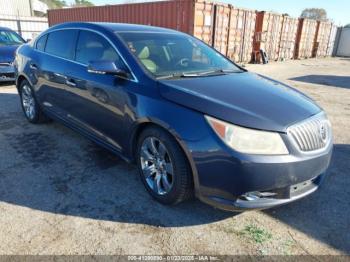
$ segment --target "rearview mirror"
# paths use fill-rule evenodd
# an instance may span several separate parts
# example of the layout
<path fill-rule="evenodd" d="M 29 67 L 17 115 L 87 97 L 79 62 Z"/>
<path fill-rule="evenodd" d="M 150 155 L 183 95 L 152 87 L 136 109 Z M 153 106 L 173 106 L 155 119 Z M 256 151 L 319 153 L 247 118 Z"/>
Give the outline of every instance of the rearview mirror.
<path fill-rule="evenodd" d="M 110 61 L 101 60 L 99 61 L 91 61 L 88 65 L 88 72 L 92 73 L 101 74 L 108 74 L 115 75 L 121 77 L 127 77 L 128 75 L 128 73 L 124 70 L 117 67 L 114 62 Z"/>

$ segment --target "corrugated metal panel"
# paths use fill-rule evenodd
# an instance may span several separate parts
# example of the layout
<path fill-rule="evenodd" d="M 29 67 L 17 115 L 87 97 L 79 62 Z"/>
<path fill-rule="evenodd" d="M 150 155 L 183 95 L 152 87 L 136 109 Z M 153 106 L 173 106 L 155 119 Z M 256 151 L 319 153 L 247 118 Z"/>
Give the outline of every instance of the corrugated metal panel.
<path fill-rule="evenodd" d="M 229 27 L 231 11 L 231 6 L 222 4 L 216 4 L 215 7 L 215 26 L 213 38 L 214 39 L 214 43 L 213 47 L 224 55 L 227 55 L 228 47 L 228 41 Z"/>
<path fill-rule="evenodd" d="M 255 32 L 256 18 L 256 12 L 253 10 L 242 9 L 236 8 L 232 8 L 231 11 L 230 24 L 229 28 L 228 49 L 227 56 L 232 60 L 236 62 L 249 62 L 252 60 L 253 44 L 254 36 Z"/>
<path fill-rule="evenodd" d="M 30 16 L 32 15 L 31 10 L 31 6 L 29 1 L 27 0 L 0 0 L 0 14 L 3 15 L 22 16 Z"/>
<path fill-rule="evenodd" d="M 336 38 L 338 27 L 336 25 L 332 24 L 331 31 L 329 37 L 329 39 L 327 47 L 327 56 L 332 56 L 334 53 L 334 49 Z"/>
<path fill-rule="evenodd" d="M 299 21 L 298 31 L 297 36 L 295 52 L 295 58 L 298 59 L 304 58 L 308 58 L 312 57 L 315 39 L 317 26 L 317 21 L 308 19 L 300 18 Z"/>
<path fill-rule="evenodd" d="M 15 31 L 21 35 L 25 39 L 33 39 L 40 33 L 48 28 L 48 23 L 46 18 L 34 17 L 21 17 L 5 15 L 0 15 L 0 26 L 1 26 L 7 27 Z"/>
<path fill-rule="evenodd" d="M 280 14 L 269 12 L 262 11 L 257 13 L 256 31 L 254 49 L 256 62 L 261 62 L 260 51 L 261 50 L 265 51 L 269 60 L 278 60 L 279 43 L 281 35 L 282 24 L 283 20 L 283 16 Z"/>
<path fill-rule="evenodd" d="M 281 36 L 279 46 L 278 58 L 281 60 L 293 59 L 294 55 L 295 45 L 297 35 L 298 25 L 298 19 L 287 16 L 283 16 L 283 23 L 281 31 Z"/>
<path fill-rule="evenodd" d="M 318 21 L 315 40 L 313 53 L 313 57 L 325 57 L 327 56 L 328 44 L 330 35 L 332 28 L 332 23 L 328 22 L 326 22 Z"/>
<path fill-rule="evenodd" d="M 200 0 L 177 0 L 175 1 L 166 1 L 142 3 L 117 5 L 90 7 L 49 10 L 48 15 L 50 26 L 59 23 L 70 21 L 89 21 L 131 23 L 158 26 L 177 30 L 191 34 L 210 45 L 212 44 L 212 39 L 214 20 L 214 3 Z"/>
<path fill-rule="evenodd" d="M 103 6 L 87 7 L 75 8 L 57 9 L 48 11 L 48 17 L 50 26 L 63 22 L 74 21 L 114 22 L 125 23 L 131 23 L 148 25 L 159 26 L 177 30 L 188 33 L 193 33 L 193 13 L 194 1 L 180 0 L 174 1 L 166 1 L 142 3 Z M 200 9 L 201 5 L 197 7 Z"/>
<path fill-rule="evenodd" d="M 212 38 L 214 27 L 213 29 L 214 21 L 214 5 L 212 2 L 200 1 L 196 1 L 195 3 L 194 14 L 194 24 L 193 35 L 198 38 L 202 40 L 206 43 L 210 45 L 212 45 L 213 37 Z"/>
<path fill-rule="evenodd" d="M 337 54 L 335 55 L 339 56 L 350 57 L 350 28 L 345 27 L 341 29 L 339 41 L 337 52 Z"/>

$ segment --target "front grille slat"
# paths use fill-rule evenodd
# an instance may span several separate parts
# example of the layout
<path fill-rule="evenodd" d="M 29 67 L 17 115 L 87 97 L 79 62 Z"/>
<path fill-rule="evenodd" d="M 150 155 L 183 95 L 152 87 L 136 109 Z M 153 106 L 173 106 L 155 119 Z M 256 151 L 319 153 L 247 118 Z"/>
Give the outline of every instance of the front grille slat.
<path fill-rule="evenodd" d="M 290 137 L 297 145 L 299 149 L 304 152 L 308 152 L 318 150 L 324 148 L 329 142 L 331 138 L 331 130 L 330 125 L 328 121 L 324 115 L 313 117 L 305 121 L 296 124 L 288 128 L 287 132 Z"/>
<path fill-rule="evenodd" d="M 317 141 L 315 135 L 314 129 L 313 126 L 313 122 L 311 122 L 310 125 L 306 125 L 306 127 L 308 131 L 309 137 L 310 135 L 310 140 L 312 148 L 316 148 L 318 146 L 316 145 Z"/>

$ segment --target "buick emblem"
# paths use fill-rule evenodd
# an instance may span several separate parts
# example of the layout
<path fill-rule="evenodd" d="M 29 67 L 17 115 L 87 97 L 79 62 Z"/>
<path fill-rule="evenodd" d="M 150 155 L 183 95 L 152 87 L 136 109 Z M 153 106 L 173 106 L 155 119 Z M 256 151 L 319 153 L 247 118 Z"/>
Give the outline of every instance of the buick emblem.
<path fill-rule="evenodd" d="M 322 142 L 325 143 L 327 142 L 328 135 L 327 124 L 324 122 L 323 122 L 319 124 L 319 136 Z"/>

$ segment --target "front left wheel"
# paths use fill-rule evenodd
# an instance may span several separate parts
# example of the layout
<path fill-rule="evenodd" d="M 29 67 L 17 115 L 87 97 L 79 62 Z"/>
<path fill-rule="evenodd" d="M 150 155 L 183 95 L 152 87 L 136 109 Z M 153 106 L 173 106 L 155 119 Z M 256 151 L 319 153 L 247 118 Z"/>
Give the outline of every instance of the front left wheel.
<path fill-rule="evenodd" d="M 166 131 L 156 126 L 150 126 L 143 131 L 139 138 L 137 148 L 137 159 L 139 171 L 141 179 L 147 190 L 156 200 L 164 204 L 176 204 L 192 197 L 193 189 L 193 182 L 191 169 L 184 153 L 175 139 Z"/>
<path fill-rule="evenodd" d="M 33 89 L 27 80 L 23 80 L 20 86 L 19 91 L 21 103 L 22 108 L 25 116 L 29 122 L 34 123 L 39 123 L 46 122 L 49 120 L 47 116 L 43 113 L 34 95 L 34 91 Z"/>

